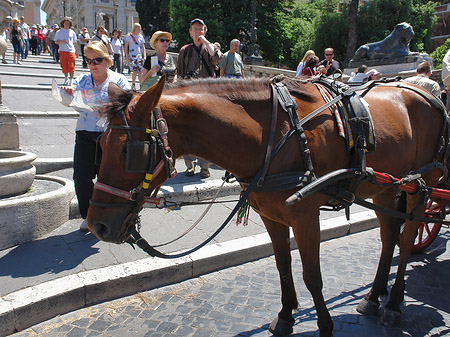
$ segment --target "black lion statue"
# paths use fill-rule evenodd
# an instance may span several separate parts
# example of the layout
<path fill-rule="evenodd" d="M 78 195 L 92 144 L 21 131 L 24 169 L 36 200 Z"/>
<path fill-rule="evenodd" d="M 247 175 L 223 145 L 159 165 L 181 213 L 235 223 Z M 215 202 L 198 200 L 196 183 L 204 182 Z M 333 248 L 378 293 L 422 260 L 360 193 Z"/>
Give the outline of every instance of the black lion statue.
<path fill-rule="evenodd" d="M 414 35 L 413 29 L 411 25 L 405 22 L 396 25 L 395 29 L 383 40 L 377 42 L 365 44 L 358 48 L 350 62 L 368 60 L 388 58 L 401 57 L 416 54 L 410 52 L 409 47 L 410 42 Z"/>

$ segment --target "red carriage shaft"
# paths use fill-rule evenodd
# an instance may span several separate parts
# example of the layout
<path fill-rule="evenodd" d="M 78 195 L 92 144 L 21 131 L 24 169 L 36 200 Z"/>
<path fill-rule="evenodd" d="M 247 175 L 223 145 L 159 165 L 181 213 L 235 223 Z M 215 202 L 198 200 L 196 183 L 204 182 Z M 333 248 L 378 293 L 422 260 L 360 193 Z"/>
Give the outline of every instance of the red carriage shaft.
<path fill-rule="evenodd" d="M 410 193 L 416 193 L 420 187 L 417 183 L 411 182 L 401 183 L 401 179 L 396 178 L 386 174 L 374 171 L 376 179 L 376 183 L 383 184 L 388 184 L 394 182 L 399 182 L 400 184 L 396 186 L 402 191 Z M 441 199 L 447 202 L 450 202 L 450 191 L 438 188 L 428 187 L 426 188 L 431 189 L 431 193 L 430 197 L 434 199 Z"/>

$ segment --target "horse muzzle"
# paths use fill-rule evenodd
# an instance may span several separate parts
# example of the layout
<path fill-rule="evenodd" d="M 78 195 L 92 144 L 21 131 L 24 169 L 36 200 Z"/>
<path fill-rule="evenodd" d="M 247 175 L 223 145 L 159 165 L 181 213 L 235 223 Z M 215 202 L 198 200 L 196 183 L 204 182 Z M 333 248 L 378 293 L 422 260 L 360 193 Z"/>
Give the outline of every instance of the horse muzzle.
<path fill-rule="evenodd" d="M 124 218 L 116 214 L 115 216 L 106 218 L 97 218 L 88 214 L 87 222 L 88 220 L 88 226 L 91 231 L 99 240 L 112 243 L 120 244 L 125 242 L 129 239 L 130 235 L 129 233 L 131 229 L 135 227 L 138 220 L 137 216 L 133 212 L 129 212 Z M 125 218 L 121 223 L 119 220 Z"/>

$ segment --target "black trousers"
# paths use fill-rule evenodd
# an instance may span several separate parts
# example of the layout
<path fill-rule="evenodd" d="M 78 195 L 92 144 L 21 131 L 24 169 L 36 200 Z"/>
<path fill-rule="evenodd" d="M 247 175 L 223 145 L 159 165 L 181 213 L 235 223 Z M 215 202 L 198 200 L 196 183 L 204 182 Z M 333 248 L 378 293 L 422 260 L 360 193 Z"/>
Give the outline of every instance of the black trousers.
<path fill-rule="evenodd" d="M 113 63 L 112 70 L 118 72 L 116 73 L 121 73 L 121 54 L 114 54 Z"/>
<path fill-rule="evenodd" d="M 82 59 L 82 66 L 83 68 L 87 68 L 87 65 L 84 52 L 85 44 L 80 44 L 81 55 Z"/>
<path fill-rule="evenodd" d="M 77 131 L 76 133 L 74 153 L 73 168 L 74 169 L 73 178 L 75 186 L 75 191 L 77 196 L 80 214 L 83 219 L 86 219 L 89 206 L 89 202 L 93 193 L 94 187 L 93 179 L 95 178 L 98 173 L 99 167 L 95 163 L 96 139 L 102 134 L 101 132 Z"/>

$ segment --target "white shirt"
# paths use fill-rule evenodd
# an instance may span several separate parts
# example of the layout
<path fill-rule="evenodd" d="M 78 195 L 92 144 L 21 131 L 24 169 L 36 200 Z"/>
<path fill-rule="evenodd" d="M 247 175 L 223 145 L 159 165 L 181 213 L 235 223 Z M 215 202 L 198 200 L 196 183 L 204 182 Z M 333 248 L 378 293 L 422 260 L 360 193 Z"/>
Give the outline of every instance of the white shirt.
<path fill-rule="evenodd" d="M 442 68 L 442 78 L 445 88 L 450 89 L 450 49 L 446 54 L 443 59 Z"/>
<path fill-rule="evenodd" d="M 114 40 L 116 39 L 112 38 L 111 40 L 111 44 L 114 54 L 121 54 L 121 49 L 122 43 L 121 39 Z"/>
<path fill-rule="evenodd" d="M 348 83 L 361 83 L 370 76 L 366 73 L 356 73 L 351 77 L 349 78 Z"/>
<path fill-rule="evenodd" d="M 81 114 L 77 120 L 76 131 L 80 131 L 82 130 L 94 132 L 102 132 L 103 130 L 102 125 L 98 125 L 101 118 L 99 114 L 99 110 L 105 103 L 109 102 L 108 91 L 109 83 L 115 83 L 124 89 L 131 89 L 128 81 L 123 74 L 121 74 L 108 70 L 108 77 L 103 83 L 96 85 L 91 74 L 90 73 L 78 76 L 75 80 L 72 85 L 75 89 L 73 99 L 79 99 L 82 101 L 80 105 L 84 104 L 90 107 L 92 111 L 81 109 L 76 109 L 76 105 L 73 107 Z"/>
<path fill-rule="evenodd" d="M 66 29 L 62 28 L 62 29 L 58 30 L 55 36 L 54 41 L 66 40 L 67 42 L 68 43 L 59 44 L 59 51 L 70 52 L 75 53 L 75 49 L 74 45 L 77 41 L 77 37 L 75 32 L 74 31 L 70 29 Z"/>
<path fill-rule="evenodd" d="M 138 35 L 132 34 L 134 37 L 136 41 L 136 43 L 135 43 L 131 34 L 128 34 L 126 38 L 126 42 L 127 40 L 129 44 L 129 54 L 132 56 L 142 54 L 141 48 L 141 44 L 144 44 L 145 42 L 144 37 L 143 39 L 142 35 Z"/>

